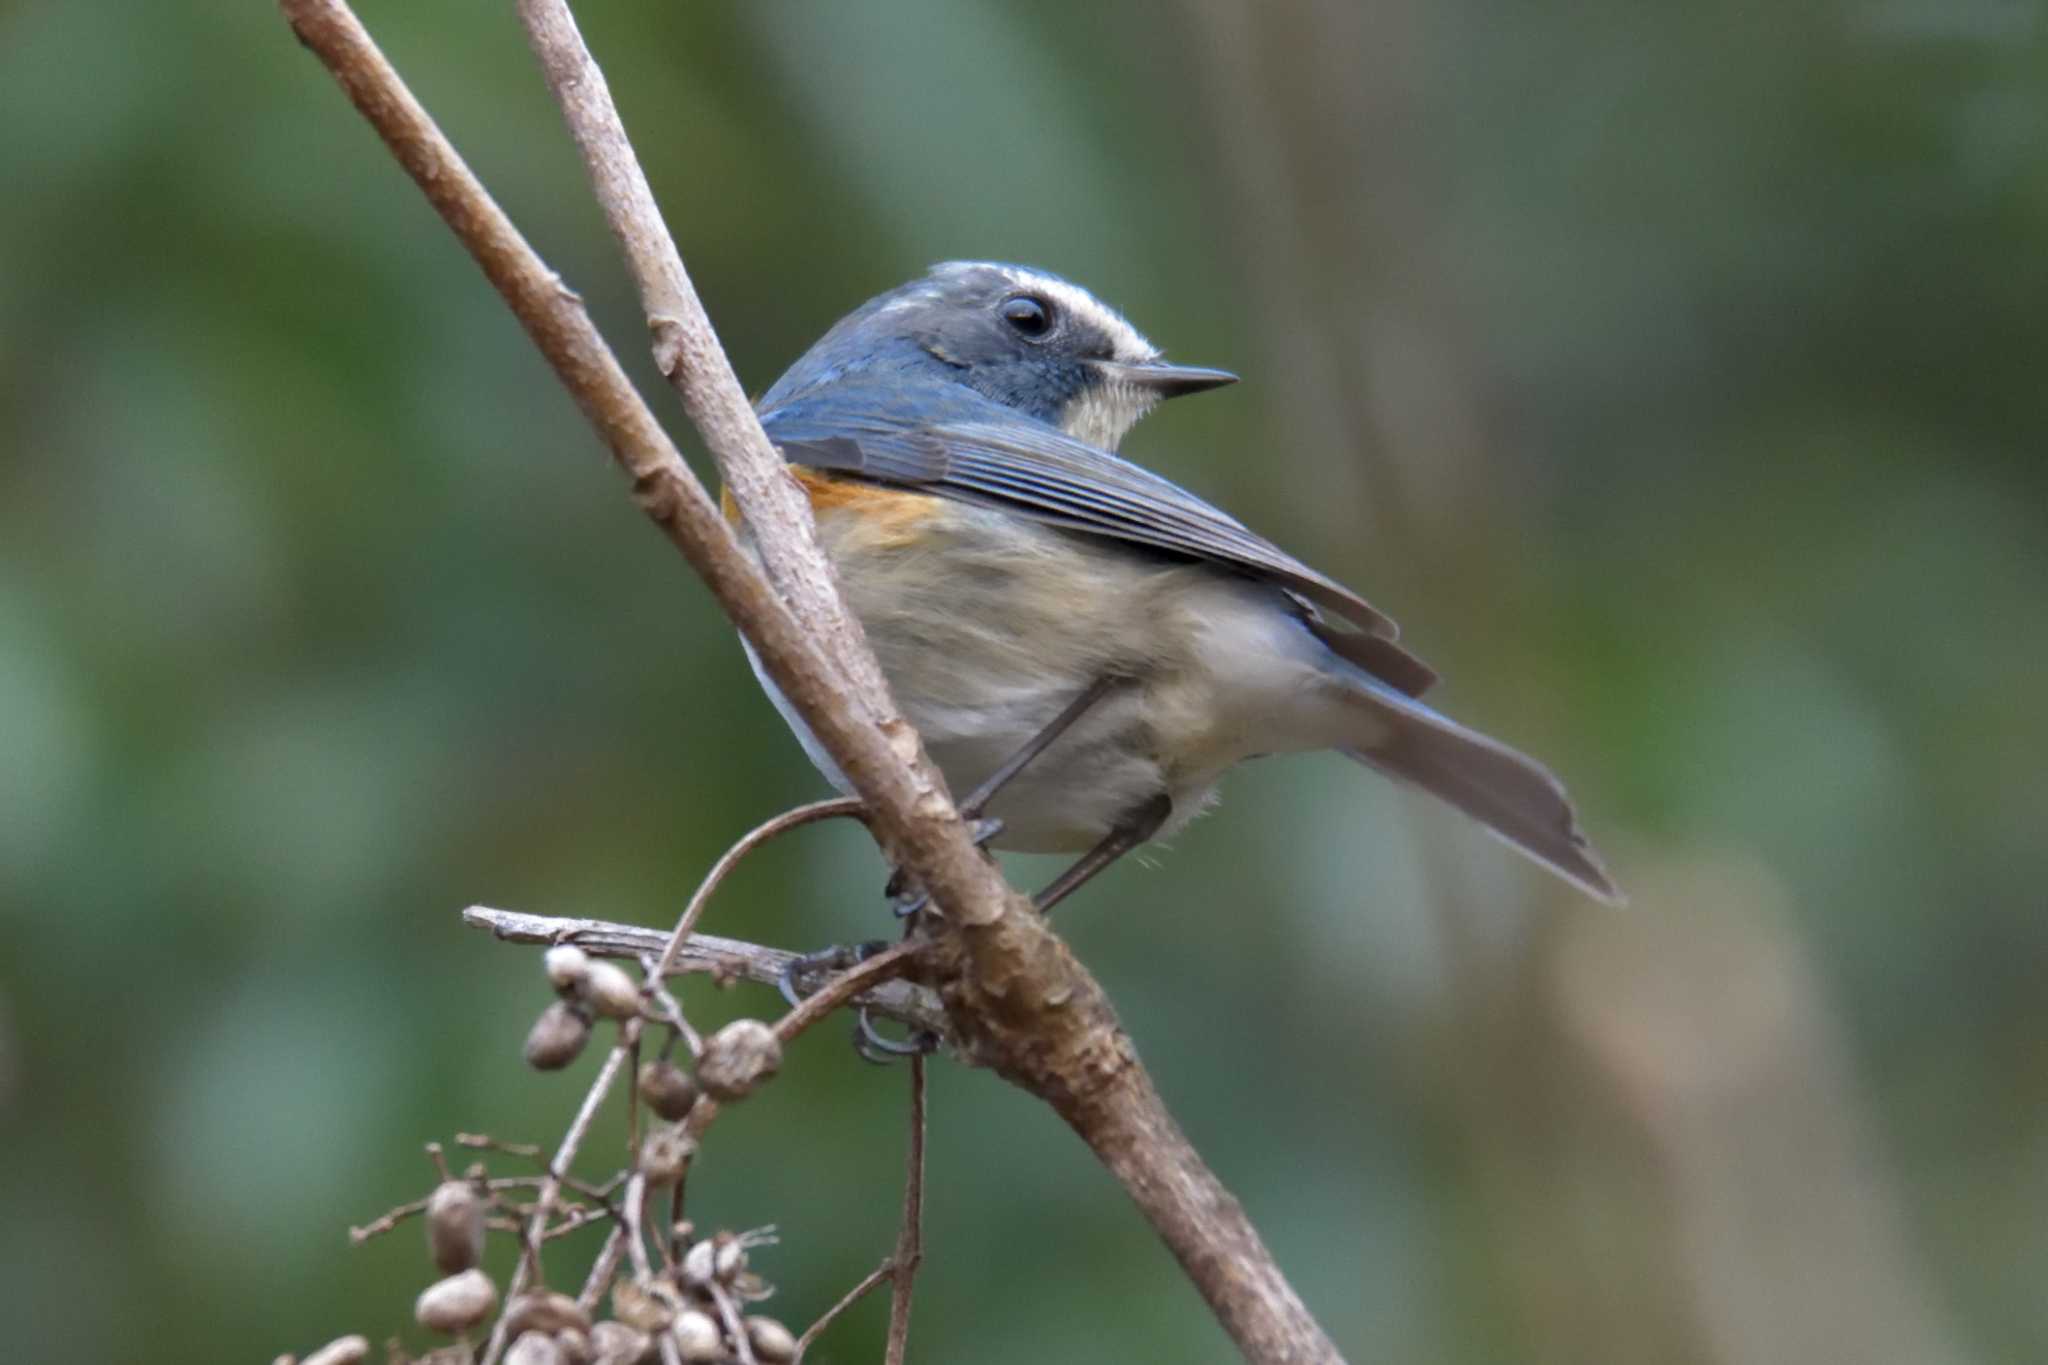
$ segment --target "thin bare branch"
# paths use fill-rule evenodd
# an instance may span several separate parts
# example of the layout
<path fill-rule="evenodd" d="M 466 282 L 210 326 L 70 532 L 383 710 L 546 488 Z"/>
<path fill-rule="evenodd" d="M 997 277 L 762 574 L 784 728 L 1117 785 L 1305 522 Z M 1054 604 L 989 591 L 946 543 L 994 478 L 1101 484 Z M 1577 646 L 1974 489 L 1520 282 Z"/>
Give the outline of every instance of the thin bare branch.
<path fill-rule="evenodd" d="M 731 1293 L 724 1285 L 714 1281 L 708 1288 L 740 1365 L 759 1365 L 740 1313 Z"/>
<path fill-rule="evenodd" d="M 628 1230 L 623 1218 L 616 1225 L 593 1265 L 577 1298 L 578 1305 L 587 1315 L 595 1310 L 616 1274 L 620 1262 L 624 1255 Z"/>
<path fill-rule="evenodd" d="M 495 1151 L 533 1161 L 544 1166 L 547 1158 L 546 1150 L 538 1144 L 517 1142 L 496 1138 L 488 1134 L 460 1132 L 453 1138 L 457 1145 L 472 1150 Z"/>
<path fill-rule="evenodd" d="M 915 1277 L 921 1265 L 927 1095 L 926 1058 L 914 1055 L 909 1062 L 910 1079 L 909 1128 L 903 1208 L 898 1238 L 891 1264 L 892 1289 L 884 1365 L 903 1365 L 908 1342 L 911 1304 Z"/>
<path fill-rule="evenodd" d="M 917 1055 L 910 1059 L 909 1135 L 903 1207 L 895 1251 L 806 1329 L 798 1340 L 794 1359 L 799 1365 L 808 1349 L 842 1314 L 884 1282 L 891 1284 L 891 1302 L 884 1365 L 902 1365 L 907 1348 L 911 1297 L 915 1276 L 922 1262 L 922 1226 L 926 1116 L 926 1058 Z"/>
<path fill-rule="evenodd" d="M 800 1365 L 810 1346 L 829 1328 L 834 1321 L 880 1285 L 893 1279 L 893 1259 L 885 1259 L 806 1329 L 798 1339 L 792 1365 Z"/>
<path fill-rule="evenodd" d="M 636 1172 L 628 1181 L 622 1205 L 622 1220 L 627 1232 L 626 1249 L 636 1276 L 643 1281 L 652 1277 L 652 1267 L 647 1253 L 643 1231 L 644 1207 L 646 1184 L 644 1175 Z"/>
<path fill-rule="evenodd" d="M 668 1024 L 693 1058 L 702 1053 L 702 1037 L 687 1020 L 676 997 L 667 989 L 656 958 L 653 954 L 638 954 L 638 961 L 643 970 L 643 992 L 651 997 L 661 1019 Z"/>
<path fill-rule="evenodd" d="M 517 1298 L 530 1283 L 540 1282 L 540 1251 L 549 1218 L 563 1182 L 601 1104 L 629 1058 L 639 1032 L 639 1021 L 635 1018 L 620 1025 L 620 1040 L 613 1048 L 587 1092 L 546 1173 L 523 1239 L 524 1244 L 504 1299 L 508 1303 Z M 508 1318 L 501 1316 L 494 1325 L 481 1365 L 495 1365 L 505 1348 Z"/>
<path fill-rule="evenodd" d="M 351 1227 L 348 1234 L 352 1245 L 359 1245 L 391 1231 L 404 1221 L 424 1213 L 432 1199 L 427 1196 L 398 1205 L 364 1225 Z M 492 1177 L 482 1182 L 484 1189 L 494 1194 L 515 1189 L 538 1188 L 545 1180 L 544 1176 Z M 609 1182 L 601 1187 L 570 1179 L 564 1179 L 565 1186 L 595 1201 L 605 1216 L 617 1216 L 609 1200 Z M 502 1206 L 517 1211 L 519 1206 L 506 1203 Z"/>
<path fill-rule="evenodd" d="M 780 835 L 809 824 L 835 818 L 864 818 L 864 809 L 858 799 L 838 798 L 798 807 L 763 822 L 734 843 L 711 868 L 687 904 L 658 961 L 649 974 L 652 979 L 661 980 L 669 974 L 684 943 L 688 941 L 712 897 L 729 874 L 746 856 Z"/>
<path fill-rule="evenodd" d="M 541 916 L 474 905 L 463 912 L 464 922 L 506 941 L 542 945 L 572 942 L 594 956 L 634 960 L 661 950 L 669 936 L 666 931 L 593 919 Z M 704 973 L 774 986 L 798 954 L 745 941 L 696 933 L 678 950 L 674 973 Z M 882 980 L 854 1000 L 880 1016 L 945 1035 L 949 1018 L 933 991 L 902 981 Z"/>

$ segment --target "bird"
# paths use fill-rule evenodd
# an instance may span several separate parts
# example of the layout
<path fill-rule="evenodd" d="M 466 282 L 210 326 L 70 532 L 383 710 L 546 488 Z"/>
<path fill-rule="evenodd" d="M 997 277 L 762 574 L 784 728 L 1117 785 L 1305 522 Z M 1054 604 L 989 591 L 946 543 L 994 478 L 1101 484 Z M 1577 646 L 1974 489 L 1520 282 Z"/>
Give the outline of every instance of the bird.
<path fill-rule="evenodd" d="M 1036 899 L 1046 911 L 1131 849 L 1175 834 L 1213 802 L 1220 777 L 1242 761 L 1270 754 L 1332 750 L 1452 805 L 1519 852 L 1594 898 L 1618 904 L 1623 896 L 1580 827 L 1563 785 L 1541 764 L 1422 702 L 1438 674 L 1405 646 L 1388 615 L 1189 491 L 1116 454 L 1128 431 L 1162 401 L 1235 383 L 1229 371 L 1172 363 L 1123 316 L 1085 289 L 1045 270 L 992 261 L 950 261 L 863 304 L 830 328 L 756 403 L 760 422 L 810 501 L 818 540 L 894 694 L 987 847 L 1079 856 Z M 747 646 L 755 674 L 824 777 L 846 795 L 851 786 Z M 746 533 L 728 492 L 725 513 Z"/>

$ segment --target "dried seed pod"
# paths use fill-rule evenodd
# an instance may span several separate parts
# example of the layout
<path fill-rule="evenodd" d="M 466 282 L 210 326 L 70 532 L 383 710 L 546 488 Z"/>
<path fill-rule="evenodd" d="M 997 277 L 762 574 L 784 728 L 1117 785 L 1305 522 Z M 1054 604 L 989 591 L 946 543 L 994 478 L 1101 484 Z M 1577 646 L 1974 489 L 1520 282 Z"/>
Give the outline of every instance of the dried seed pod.
<path fill-rule="evenodd" d="M 680 1124 L 652 1128 L 642 1142 L 639 1155 L 638 1168 L 650 1186 L 660 1188 L 672 1185 L 682 1178 L 697 1147 L 696 1142 L 684 1132 Z"/>
<path fill-rule="evenodd" d="M 561 1351 L 552 1336 L 539 1331 L 527 1331 L 517 1337 L 503 1358 L 505 1365 L 565 1365 Z"/>
<path fill-rule="evenodd" d="M 633 1018 L 640 1013 L 641 997 L 638 985 L 626 971 L 609 962 L 591 961 L 580 989 L 581 997 L 601 1016 L 617 1019 Z"/>
<path fill-rule="evenodd" d="M 756 1315 L 747 1317 L 744 1324 L 753 1353 L 761 1365 L 786 1365 L 796 1357 L 796 1338 L 786 1326 L 774 1318 Z"/>
<path fill-rule="evenodd" d="M 655 1350 L 654 1341 L 647 1333 L 620 1321 L 606 1320 L 595 1324 L 590 1331 L 591 1365 L 641 1365 L 652 1358 Z"/>
<path fill-rule="evenodd" d="M 687 1309 L 677 1314 L 670 1330 L 670 1336 L 682 1361 L 696 1363 L 720 1360 L 725 1354 L 723 1336 L 716 1322 L 707 1314 L 695 1309 Z"/>
<path fill-rule="evenodd" d="M 666 1329 L 673 1317 L 673 1311 L 669 1305 L 632 1281 L 622 1278 L 615 1283 L 612 1294 L 612 1304 L 615 1317 L 630 1327 L 646 1333 L 657 1333 Z"/>
<path fill-rule="evenodd" d="M 593 1356 L 593 1348 L 587 1331 L 575 1328 L 567 1328 L 556 1332 L 554 1339 L 561 1352 L 566 1365 L 589 1365 Z"/>
<path fill-rule="evenodd" d="M 429 1250 L 436 1267 L 445 1274 L 454 1274 L 475 1267 L 481 1258 L 485 1237 L 485 1203 L 474 1187 L 465 1180 L 450 1180 L 438 1185 L 427 1203 L 425 1220 Z"/>
<path fill-rule="evenodd" d="M 497 1294 L 492 1280 L 482 1270 L 470 1269 L 436 1282 L 421 1293 L 416 1301 L 415 1315 L 418 1322 L 431 1330 L 450 1335 L 467 1331 L 485 1320 L 496 1306 Z"/>
<path fill-rule="evenodd" d="M 722 1284 L 730 1285 L 747 1267 L 747 1256 L 745 1247 L 739 1240 L 721 1232 L 713 1241 L 714 1248 L 713 1269 L 714 1277 Z"/>
<path fill-rule="evenodd" d="M 526 1040 L 524 1054 L 528 1064 L 539 1070 L 548 1071 L 564 1068 L 577 1057 L 588 1039 L 590 1023 L 578 1009 L 563 1001 L 555 1001 L 537 1019 Z"/>
<path fill-rule="evenodd" d="M 682 1252 L 682 1265 L 675 1270 L 689 1289 L 709 1289 L 711 1285 L 711 1269 L 720 1249 L 711 1244 L 711 1238 L 706 1238 L 700 1242 L 690 1242 Z"/>
<path fill-rule="evenodd" d="M 572 945 L 559 945 L 548 950 L 543 957 L 544 969 L 551 984 L 559 991 L 567 993 L 581 986 L 592 962 L 583 950 Z"/>
<path fill-rule="evenodd" d="M 782 1058 L 782 1046 L 773 1028 L 757 1019 L 738 1019 L 726 1025 L 705 1042 L 697 1068 L 697 1080 L 704 1092 L 723 1103 L 746 1097 L 779 1070 Z"/>
<path fill-rule="evenodd" d="M 639 1073 L 638 1086 L 641 1096 L 656 1114 L 667 1120 L 680 1120 L 686 1116 L 698 1097 L 697 1085 L 684 1069 L 667 1060 L 654 1060 L 644 1064 Z"/>
<path fill-rule="evenodd" d="M 514 1335 L 531 1331 L 552 1335 L 571 1330 L 587 1332 L 591 1325 L 590 1318 L 573 1297 L 560 1292 L 541 1290 L 523 1294 L 508 1303 L 505 1315 L 507 1332 Z"/>
<path fill-rule="evenodd" d="M 370 1345 L 365 1337 L 358 1335 L 350 1335 L 334 1340 L 304 1358 L 302 1365 L 358 1365 L 369 1357 Z"/>
<path fill-rule="evenodd" d="M 681 1280 L 689 1288 L 701 1290 L 708 1289 L 714 1282 L 716 1267 L 717 1246 L 713 1239 L 704 1239 L 691 1244 L 685 1251 L 679 1269 Z"/>

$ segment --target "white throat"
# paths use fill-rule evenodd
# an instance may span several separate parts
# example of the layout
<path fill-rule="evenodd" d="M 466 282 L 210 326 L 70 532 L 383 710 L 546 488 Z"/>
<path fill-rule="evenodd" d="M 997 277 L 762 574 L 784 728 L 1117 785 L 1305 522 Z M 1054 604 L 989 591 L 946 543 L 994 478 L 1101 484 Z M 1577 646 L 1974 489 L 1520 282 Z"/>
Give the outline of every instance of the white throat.
<path fill-rule="evenodd" d="M 1061 414 L 1059 425 L 1068 435 L 1099 448 L 1114 452 L 1126 434 L 1158 401 L 1158 394 L 1126 382 L 1112 381 L 1091 386 L 1069 402 Z"/>

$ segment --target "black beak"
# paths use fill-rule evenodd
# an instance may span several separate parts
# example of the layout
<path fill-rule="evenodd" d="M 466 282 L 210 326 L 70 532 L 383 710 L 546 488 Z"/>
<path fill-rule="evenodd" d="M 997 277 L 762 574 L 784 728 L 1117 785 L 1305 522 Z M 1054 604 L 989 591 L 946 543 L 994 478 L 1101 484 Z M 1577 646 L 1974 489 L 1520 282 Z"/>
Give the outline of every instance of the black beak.
<path fill-rule="evenodd" d="M 1161 362 L 1134 364 L 1107 362 L 1101 368 L 1111 377 L 1155 392 L 1162 398 L 1171 398 L 1202 392 L 1237 382 L 1237 376 L 1224 370 L 1210 368 L 1172 365 Z"/>

